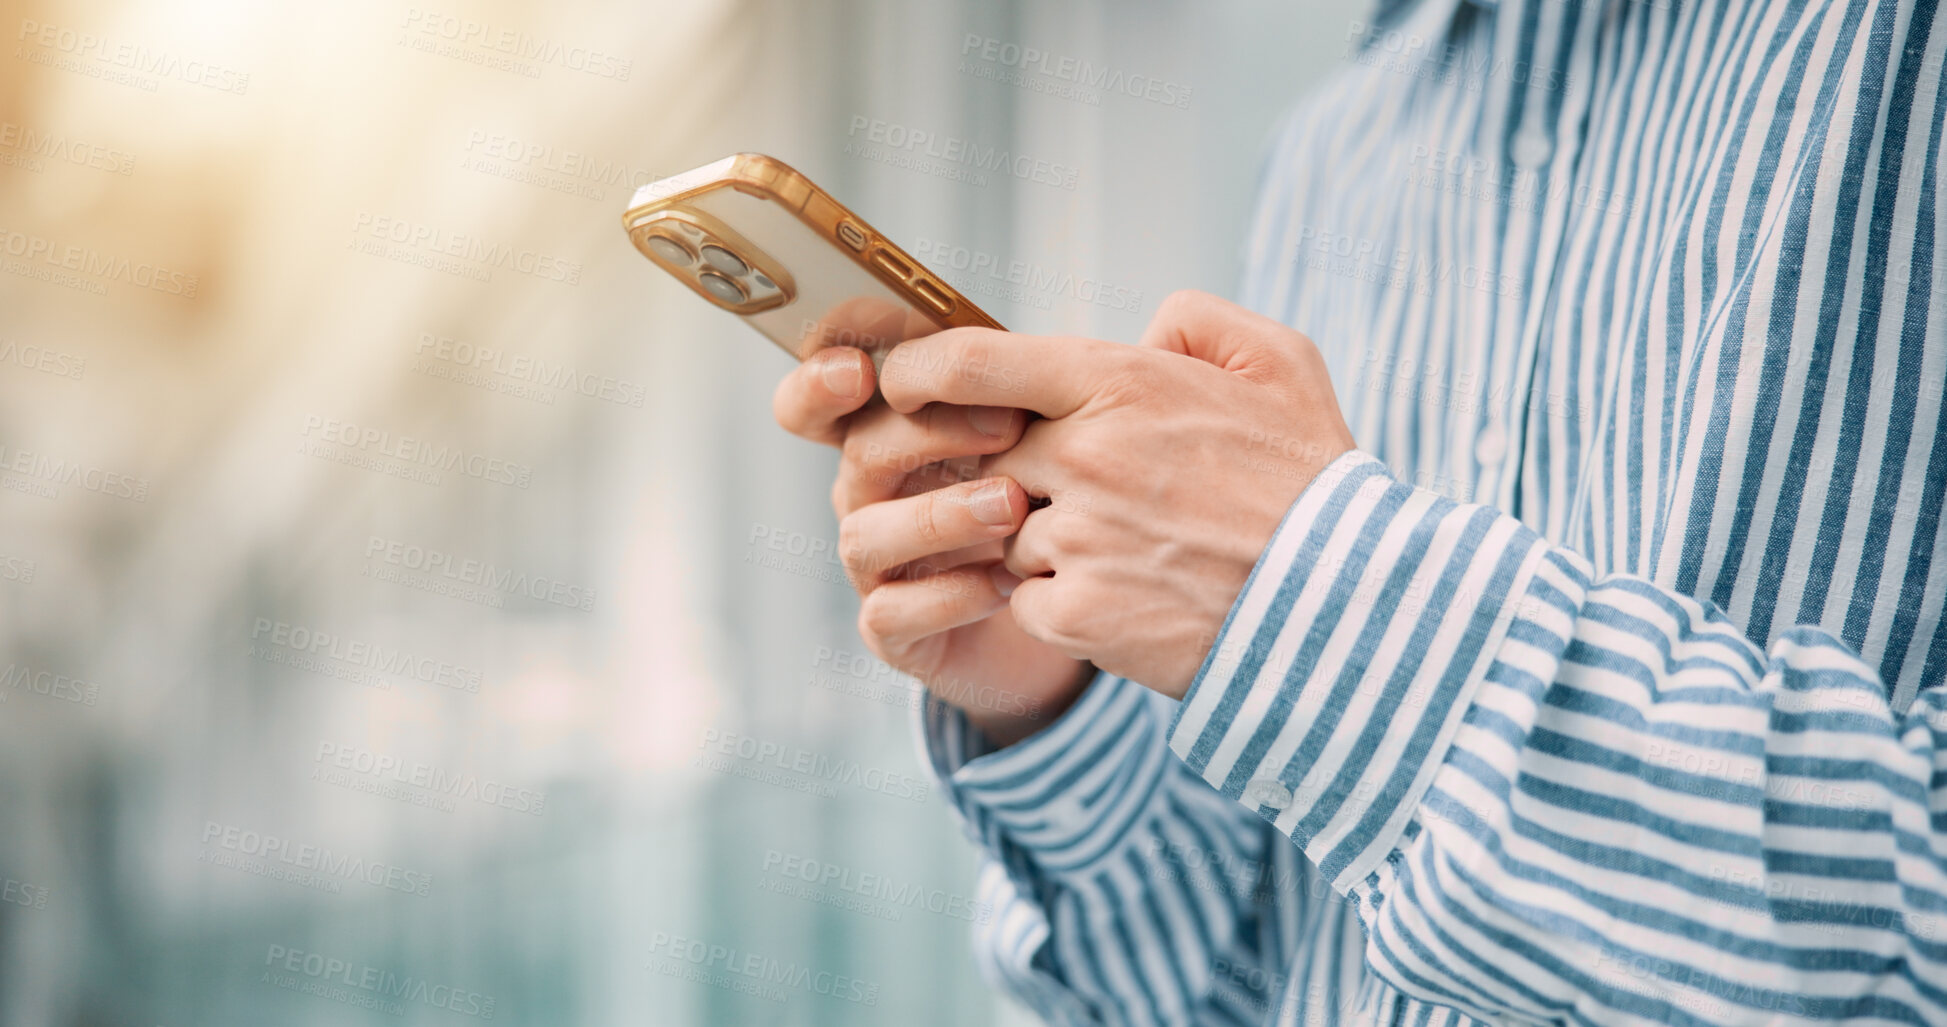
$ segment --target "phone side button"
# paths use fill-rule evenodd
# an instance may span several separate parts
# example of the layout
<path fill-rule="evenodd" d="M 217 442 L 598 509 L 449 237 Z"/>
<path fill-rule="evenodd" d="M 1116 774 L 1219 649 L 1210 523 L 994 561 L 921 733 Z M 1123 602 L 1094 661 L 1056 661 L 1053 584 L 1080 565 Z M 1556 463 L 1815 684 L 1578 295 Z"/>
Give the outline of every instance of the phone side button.
<path fill-rule="evenodd" d="M 927 280 L 920 280 L 913 283 L 914 291 L 930 306 L 942 315 L 949 315 L 953 312 L 954 304 L 953 300 L 942 292 L 937 286 Z"/>
<path fill-rule="evenodd" d="M 875 249 L 871 255 L 872 263 L 904 283 L 913 273 L 913 269 L 884 249 Z"/>
<path fill-rule="evenodd" d="M 866 243 L 865 233 L 855 224 L 849 221 L 841 221 L 838 225 L 836 231 L 839 238 L 848 246 L 855 250 L 863 250 Z"/>

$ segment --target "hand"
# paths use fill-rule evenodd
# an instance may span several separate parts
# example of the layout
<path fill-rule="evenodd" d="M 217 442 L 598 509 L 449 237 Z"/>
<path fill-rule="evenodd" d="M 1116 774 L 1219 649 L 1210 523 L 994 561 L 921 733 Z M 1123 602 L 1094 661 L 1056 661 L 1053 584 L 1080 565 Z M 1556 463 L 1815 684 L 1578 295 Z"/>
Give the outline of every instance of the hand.
<path fill-rule="evenodd" d="M 1020 628 L 1063 652 L 1181 699 L 1250 572 L 1293 501 L 1324 467 L 1355 445 L 1339 411 L 1322 357 L 1305 335 L 1205 293 L 1180 292 L 1166 298 L 1138 347 L 1078 338 L 1037 338 L 977 328 L 956 329 L 900 344 L 885 359 L 879 386 L 893 410 L 912 413 L 933 404 L 1014 404 L 1042 414 L 1014 447 L 984 461 L 985 473 L 1008 476 L 1053 504 L 1030 514 L 1007 547 L 1005 567 L 1024 580 L 1011 591 L 1010 608 Z"/>
<path fill-rule="evenodd" d="M 1072 702 L 1092 672 L 1085 665 L 1021 631 L 1000 588 L 1014 582 L 1001 565 L 1002 539 L 1019 528 L 1029 505 L 1021 486 L 1003 477 L 977 481 L 978 457 L 1002 451 L 1019 440 L 1028 417 L 1008 407 L 920 404 L 902 413 L 876 402 L 873 363 L 858 349 L 838 345 L 815 353 L 781 382 L 774 396 L 774 414 L 787 431 L 843 450 L 831 500 L 840 519 L 839 550 L 849 576 L 863 597 L 858 628 L 867 645 L 889 664 L 918 678 L 941 700 L 957 706 L 998 745 L 1012 744 L 1050 722 Z"/>

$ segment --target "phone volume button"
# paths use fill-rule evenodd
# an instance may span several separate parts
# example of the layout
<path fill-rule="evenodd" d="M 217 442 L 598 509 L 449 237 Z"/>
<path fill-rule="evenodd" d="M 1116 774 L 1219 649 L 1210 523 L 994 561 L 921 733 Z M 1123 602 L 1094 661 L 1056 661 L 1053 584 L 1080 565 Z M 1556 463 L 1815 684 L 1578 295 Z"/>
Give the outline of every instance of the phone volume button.
<path fill-rule="evenodd" d="M 954 308 L 954 302 L 940 288 L 929 281 L 922 279 L 913 283 L 913 289 L 926 303 L 942 315 L 950 315 Z"/>
<path fill-rule="evenodd" d="M 875 249 L 871 255 L 872 263 L 903 282 L 911 278 L 913 271 L 907 264 L 884 249 Z"/>
<path fill-rule="evenodd" d="M 841 241 L 854 250 L 863 250 L 867 241 L 864 232 L 855 224 L 849 221 L 841 221 L 837 227 L 836 232 Z"/>

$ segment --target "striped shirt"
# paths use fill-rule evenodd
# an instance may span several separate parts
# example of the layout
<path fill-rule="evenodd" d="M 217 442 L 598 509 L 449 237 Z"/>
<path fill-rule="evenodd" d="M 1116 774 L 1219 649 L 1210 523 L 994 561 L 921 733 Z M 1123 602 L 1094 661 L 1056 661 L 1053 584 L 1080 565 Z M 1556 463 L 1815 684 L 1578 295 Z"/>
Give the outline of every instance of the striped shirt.
<path fill-rule="evenodd" d="M 929 702 L 921 717 L 930 762 L 985 855 L 981 889 L 999 912 L 977 938 L 989 976 L 1051 1021 L 1065 1023 L 1604 1023 L 1947 1022 L 1947 547 L 1941 519 L 1947 472 L 1947 276 L 1938 277 L 1946 38 L 1930 0 L 1394 0 L 1352 35 L 1348 64 L 1282 126 L 1269 159 L 1249 251 L 1244 302 L 1308 333 L 1327 354 L 1347 421 L 1361 445 L 1306 488 L 1270 541 L 1182 703 L 1105 675 L 1040 735 L 995 752 L 953 711 Z"/>

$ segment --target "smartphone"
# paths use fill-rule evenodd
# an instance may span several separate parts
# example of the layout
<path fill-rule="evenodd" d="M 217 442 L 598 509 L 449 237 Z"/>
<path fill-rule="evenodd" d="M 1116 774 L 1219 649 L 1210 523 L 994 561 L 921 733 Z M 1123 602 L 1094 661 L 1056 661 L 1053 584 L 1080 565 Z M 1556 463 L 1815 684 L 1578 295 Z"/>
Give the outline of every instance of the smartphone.
<path fill-rule="evenodd" d="M 866 349 L 876 362 L 896 343 L 956 326 L 1002 327 L 999 323 L 796 170 L 770 156 L 744 152 L 638 188 L 622 221 L 636 249 L 709 302 L 736 315 L 800 360 L 832 344 Z"/>

